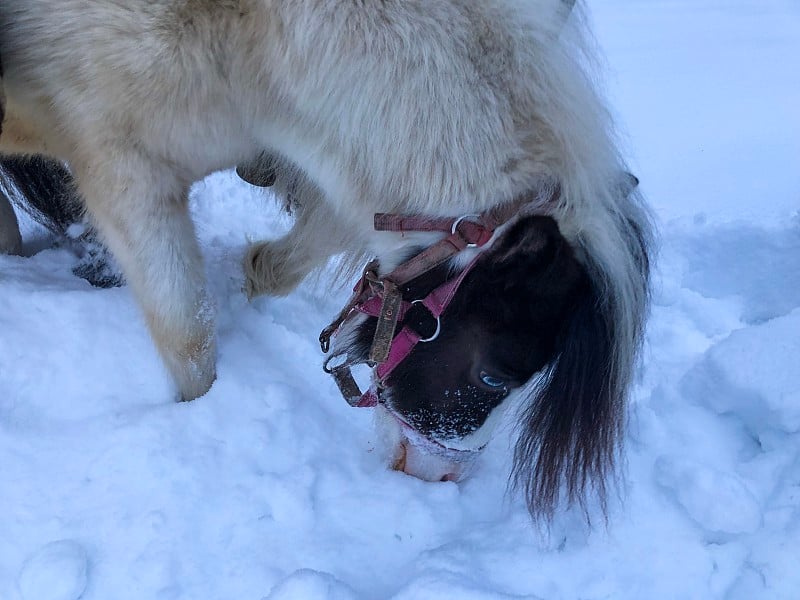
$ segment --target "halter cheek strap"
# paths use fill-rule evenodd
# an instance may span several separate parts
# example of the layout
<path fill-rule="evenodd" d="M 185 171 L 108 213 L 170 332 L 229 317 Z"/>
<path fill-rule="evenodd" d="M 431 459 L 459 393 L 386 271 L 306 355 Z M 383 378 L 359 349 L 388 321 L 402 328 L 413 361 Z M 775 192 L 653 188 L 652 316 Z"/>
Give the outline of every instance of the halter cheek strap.
<path fill-rule="evenodd" d="M 367 264 L 360 279 L 355 286 L 351 298 L 333 322 L 321 332 L 319 339 L 322 351 L 326 354 L 330 348 L 330 339 L 356 308 L 381 303 L 380 311 L 370 308 L 378 320 L 369 360 L 374 363 L 382 363 L 387 359 L 397 323 L 403 310 L 403 299 L 399 288 L 419 276 L 437 267 L 466 248 L 483 246 L 490 240 L 498 224 L 493 210 L 481 215 L 474 216 L 476 221 L 468 221 L 469 215 L 456 218 L 427 218 L 416 216 L 391 215 L 379 213 L 374 216 L 374 226 L 377 231 L 450 231 L 449 235 L 400 265 L 383 278 L 378 276 L 379 261 L 374 260 Z M 505 206 L 507 210 L 503 222 L 517 213 L 517 202 Z"/>
<path fill-rule="evenodd" d="M 436 331 L 429 337 L 423 338 L 419 332 L 408 326 L 404 326 L 398 334 L 394 337 L 386 360 L 378 364 L 376 368 L 376 373 L 379 385 L 384 385 L 388 377 L 394 370 L 411 352 L 418 343 L 424 343 L 432 341 L 438 337 L 441 327 L 440 318 L 454 297 L 461 284 L 476 262 L 477 256 L 459 275 L 436 288 L 423 299 L 410 302 L 404 300 L 399 317 L 401 321 L 409 309 L 416 304 L 422 304 L 436 320 Z M 377 317 L 366 305 L 357 310 Z"/>

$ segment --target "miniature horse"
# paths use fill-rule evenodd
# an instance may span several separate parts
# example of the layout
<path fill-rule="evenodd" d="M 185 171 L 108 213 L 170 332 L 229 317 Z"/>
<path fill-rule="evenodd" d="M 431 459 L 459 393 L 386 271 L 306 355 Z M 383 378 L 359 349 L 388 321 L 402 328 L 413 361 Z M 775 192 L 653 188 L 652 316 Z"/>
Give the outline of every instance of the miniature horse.
<path fill-rule="evenodd" d="M 460 478 L 459 463 L 482 448 L 500 414 L 514 402 L 521 403 L 514 475 L 534 515 L 550 515 L 562 500 L 582 502 L 593 488 L 604 500 L 605 483 L 619 451 L 626 400 L 641 340 L 648 299 L 649 219 L 615 144 L 608 113 L 588 73 L 580 8 L 566 19 L 572 3 L 555 0 L 432 0 L 422 3 L 321 0 L 280 3 L 267 0 L 133 0 L 123 5 L 72 0 L 7 0 L 0 11 L 0 42 L 6 102 L 0 152 L 42 153 L 67 162 L 87 212 L 119 263 L 145 315 L 153 338 L 185 401 L 206 393 L 216 377 L 213 312 L 206 292 L 201 257 L 187 209 L 188 186 L 212 171 L 263 159 L 279 167 L 261 174 L 300 207 L 294 229 L 283 240 L 254 245 L 244 262 L 248 293 L 286 293 L 312 269 L 337 252 L 375 255 L 347 306 L 320 338 L 325 348 L 332 342 L 330 369 L 349 401 L 377 406 L 393 433 L 399 469 L 431 479 Z M 348 369 L 361 361 L 373 367 L 373 384 L 360 397 Z"/>

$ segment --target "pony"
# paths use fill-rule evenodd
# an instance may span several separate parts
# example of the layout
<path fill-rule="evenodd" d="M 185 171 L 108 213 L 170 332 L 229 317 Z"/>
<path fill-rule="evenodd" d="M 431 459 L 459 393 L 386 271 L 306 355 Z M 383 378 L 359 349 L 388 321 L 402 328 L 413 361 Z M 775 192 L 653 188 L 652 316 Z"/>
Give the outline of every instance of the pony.
<path fill-rule="evenodd" d="M 563 501 L 584 505 L 594 493 L 603 508 L 624 432 L 625 408 L 642 339 L 649 298 L 651 219 L 619 150 L 611 117 L 598 90 L 582 5 L 560 0 L 431 0 L 426 2 L 325 0 L 132 0 L 123 4 L 75 0 L 7 0 L 0 11 L 0 52 L 6 101 L 0 150 L 4 155 L 41 154 L 64 162 L 89 218 L 115 257 L 144 314 L 153 339 L 184 401 L 204 395 L 215 379 L 214 315 L 187 206 L 188 186 L 209 173 L 237 165 L 243 177 L 272 186 L 297 215 L 294 227 L 283 239 L 253 244 L 243 261 L 246 293 L 286 294 L 333 254 L 375 257 L 363 271 L 350 301 L 319 338 L 331 355 L 325 365 L 351 404 L 376 407 L 389 439 L 395 468 L 426 479 L 460 480 L 506 410 L 517 406 L 512 483 L 524 492 L 531 515 L 549 517 Z M 362 362 L 372 370 L 370 389 L 363 393 L 349 370 Z"/>

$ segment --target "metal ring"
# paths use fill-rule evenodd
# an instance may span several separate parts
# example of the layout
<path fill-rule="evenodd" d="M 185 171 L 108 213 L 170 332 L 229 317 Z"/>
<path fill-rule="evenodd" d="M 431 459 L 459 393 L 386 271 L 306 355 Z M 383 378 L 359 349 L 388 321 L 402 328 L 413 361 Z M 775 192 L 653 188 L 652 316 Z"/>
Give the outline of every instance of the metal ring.
<path fill-rule="evenodd" d="M 470 218 L 476 218 L 478 219 L 482 216 L 479 214 L 466 214 L 457 218 L 453 223 L 451 227 L 451 234 L 455 234 L 457 230 L 458 225 L 464 220 Z M 477 244 L 473 243 L 469 243 L 465 246 L 468 248 L 472 248 L 477 247 Z"/>
<path fill-rule="evenodd" d="M 419 339 L 419 342 L 427 343 L 435 340 L 439 335 L 441 331 L 441 322 L 439 316 L 435 316 L 436 321 L 436 329 L 432 336 L 428 338 L 423 339 Z M 420 304 L 424 304 L 424 300 L 417 299 L 417 300 L 412 301 L 411 305 Z M 431 316 L 434 316 L 433 314 L 427 306 L 424 307 L 430 312 Z"/>

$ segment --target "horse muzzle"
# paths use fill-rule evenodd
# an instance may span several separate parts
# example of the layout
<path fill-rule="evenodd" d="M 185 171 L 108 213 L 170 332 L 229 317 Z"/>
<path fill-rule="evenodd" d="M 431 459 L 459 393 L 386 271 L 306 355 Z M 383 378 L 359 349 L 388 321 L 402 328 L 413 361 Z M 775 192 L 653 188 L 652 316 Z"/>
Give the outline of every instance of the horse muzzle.
<path fill-rule="evenodd" d="M 470 475 L 483 448 L 469 449 L 451 448 L 422 434 L 410 425 L 399 415 L 381 403 L 377 408 L 379 421 L 390 446 L 390 460 L 393 470 L 400 471 L 422 480 L 433 482 L 449 481 L 458 482 L 464 480 Z"/>

